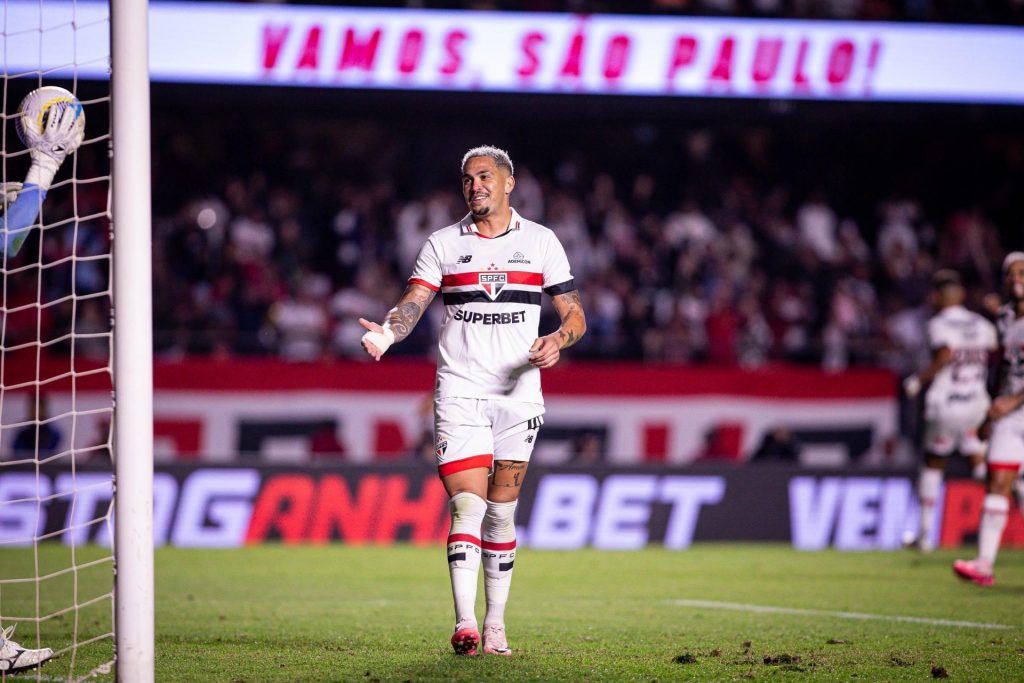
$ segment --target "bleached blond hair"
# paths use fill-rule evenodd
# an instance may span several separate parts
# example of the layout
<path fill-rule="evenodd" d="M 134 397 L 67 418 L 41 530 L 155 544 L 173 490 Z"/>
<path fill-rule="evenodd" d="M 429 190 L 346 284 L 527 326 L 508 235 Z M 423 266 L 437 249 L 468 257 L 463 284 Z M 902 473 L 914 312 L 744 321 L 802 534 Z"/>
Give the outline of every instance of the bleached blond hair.
<path fill-rule="evenodd" d="M 480 157 L 488 157 L 492 159 L 499 168 L 504 168 L 508 171 L 509 175 L 514 175 L 514 168 L 511 159 L 506 151 L 491 145 L 484 145 L 475 147 L 466 152 L 462 159 L 460 170 L 464 171 L 467 163 L 471 158 Z"/>

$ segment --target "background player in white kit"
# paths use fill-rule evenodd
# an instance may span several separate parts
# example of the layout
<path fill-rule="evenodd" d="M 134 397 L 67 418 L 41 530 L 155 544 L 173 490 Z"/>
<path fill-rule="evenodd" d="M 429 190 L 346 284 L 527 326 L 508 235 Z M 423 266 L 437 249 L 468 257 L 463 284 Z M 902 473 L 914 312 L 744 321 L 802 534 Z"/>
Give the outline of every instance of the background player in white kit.
<path fill-rule="evenodd" d="M 383 326 L 360 318 L 366 330 L 361 345 L 377 361 L 392 344 L 407 337 L 439 290 L 445 306 L 439 337 L 439 354 L 435 400 L 435 443 L 439 474 L 450 498 L 451 526 L 446 550 L 457 618 L 451 643 L 457 654 L 475 655 L 481 639 L 475 614 L 478 573 L 483 558 L 487 609 L 483 632 L 483 652 L 510 656 L 503 622 L 516 550 L 514 518 L 517 500 L 544 413 L 539 371 L 557 364 L 561 350 L 576 343 L 586 331 L 585 317 L 564 250 L 552 230 L 523 218 L 510 206 L 509 197 L 515 185 L 512 163 L 505 151 L 486 145 L 469 150 L 462 159 L 462 191 L 470 213 L 459 222 L 433 233 L 421 250 L 407 288 Z M 550 295 L 561 322 L 558 331 L 538 337 L 542 292 Z"/>
<path fill-rule="evenodd" d="M 993 567 L 1007 520 L 1010 504 L 1010 494 L 1024 461 L 1024 342 L 1024 252 L 1013 252 L 1005 258 L 1003 265 L 1004 283 L 1009 300 L 1001 310 L 997 321 L 1003 354 L 998 394 L 993 401 L 981 431 L 983 435 L 990 432 L 987 456 L 988 473 L 987 494 L 984 499 L 978 537 L 978 555 L 973 561 L 957 560 L 953 566 L 954 572 L 962 578 L 987 586 L 994 582 Z"/>
<path fill-rule="evenodd" d="M 945 269 L 936 272 L 933 278 L 934 301 L 939 312 L 928 321 L 927 335 L 933 359 L 926 369 L 904 381 L 905 393 L 913 399 L 925 385 L 925 426 L 923 444 L 925 461 L 918 478 L 918 495 L 920 503 L 920 519 L 917 533 L 913 540 L 920 551 L 929 552 L 935 547 L 932 537 L 935 507 L 949 456 L 956 451 L 970 458 L 976 478 L 984 477 L 985 443 L 977 437 L 977 428 L 985 418 L 990 405 L 987 384 L 990 356 L 998 348 L 996 329 L 987 319 L 963 307 L 964 291 L 957 272 Z"/>

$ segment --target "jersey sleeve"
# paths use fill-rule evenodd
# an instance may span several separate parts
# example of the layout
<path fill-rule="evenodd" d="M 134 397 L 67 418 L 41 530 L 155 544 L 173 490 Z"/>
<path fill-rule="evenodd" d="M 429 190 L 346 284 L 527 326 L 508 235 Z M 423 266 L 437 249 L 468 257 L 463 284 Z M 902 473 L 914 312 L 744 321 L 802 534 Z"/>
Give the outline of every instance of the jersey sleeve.
<path fill-rule="evenodd" d="M 426 241 L 420 251 L 412 274 L 407 283 L 425 286 L 435 292 L 439 291 L 442 279 L 441 260 L 436 247 L 435 241 L 431 238 Z"/>
<path fill-rule="evenodd" d="M 944 325 L 940 319 L 934 318 L 928 322 L 927 329 L 927 336 L 930 349 L 935 350 L 945 347 L 955 347 L 955 341 L 952 329 L 948 325 Z"/>
<path fill-rule="evenodd" d="M 553 232 L 549 232 L 548 244 L 545 253 L 542 267 L 543 283 L 543 291 L 552 297 L 572 291 L 577 289 L 572 276 L 569 263 L 563 247 Z"/>
<path fill-rule="evenodd" d="M 999 335 L 996 326 L 991 323 L 992 322 L 985 321 L 986 339 L 986 347 L 990 350 L 997 350 L 999 347 Z"/>

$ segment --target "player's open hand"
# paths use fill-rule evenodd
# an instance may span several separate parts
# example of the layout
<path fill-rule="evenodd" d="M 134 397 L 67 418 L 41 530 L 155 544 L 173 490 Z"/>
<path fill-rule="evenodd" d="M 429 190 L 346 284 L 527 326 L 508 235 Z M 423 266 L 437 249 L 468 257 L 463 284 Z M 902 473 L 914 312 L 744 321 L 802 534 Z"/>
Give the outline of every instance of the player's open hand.
<path fill-rule="evenodd" d="M 557 334 L 552 334 L 537 338 L 531 347 L 529 361 L 533 365 L 541 369 L 553 367 L 560 360 L 560 347 L 558 341 Z"/>
<path fill-rule="evenodd" d="M 372 333 L 379 335 L 383 335 L 383 329 L 381 325 L 363 318 L 359 318 L 359 323 L 367 330 L 368 334 L 364 334 L 361 340 L 361 344 L 365 351 L 377 361 L 379 361 L 385 352 L 372 342 L 373 336 L 368 333 Z"/>

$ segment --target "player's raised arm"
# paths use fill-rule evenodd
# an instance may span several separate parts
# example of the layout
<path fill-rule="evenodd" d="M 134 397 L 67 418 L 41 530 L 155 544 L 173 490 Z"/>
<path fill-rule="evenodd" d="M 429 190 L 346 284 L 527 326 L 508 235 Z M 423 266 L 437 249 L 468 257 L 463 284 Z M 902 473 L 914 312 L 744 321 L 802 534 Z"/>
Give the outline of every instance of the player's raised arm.
<path fill-rule="evenodd" d="M 396 306 L 389 311 L 387 318 L 383 325 L 360 318 L 359 322 L 367 331 L 361 339 L 361 344 L 368 354 L 378 361 L 392 344 L 405 339 L 411 332 L 437 293 L 424 285 L 412 283 L 406 289 Z"/>
<path fill-rule="evenodd" d="M 572 346 L 585 334 L 586 328 L 585 314 L 581 302 L 578 291 L 574 290 L 554 296 L 552 300 L 555 308 L 561 319 L 561 326 L 554 332 L 537 339 L 531 347 L 530 363 L 540 368 L 549 368 L 555 365 L 560 358 L 560 350 Z"/>

